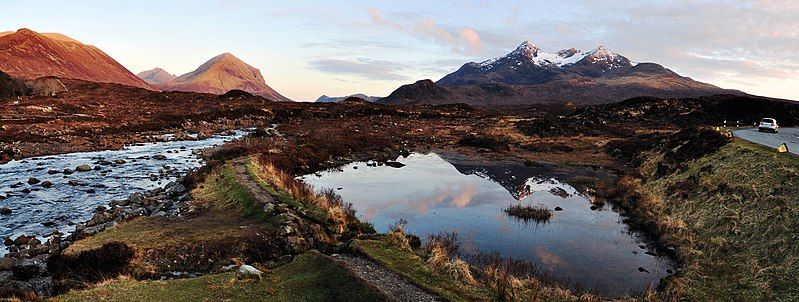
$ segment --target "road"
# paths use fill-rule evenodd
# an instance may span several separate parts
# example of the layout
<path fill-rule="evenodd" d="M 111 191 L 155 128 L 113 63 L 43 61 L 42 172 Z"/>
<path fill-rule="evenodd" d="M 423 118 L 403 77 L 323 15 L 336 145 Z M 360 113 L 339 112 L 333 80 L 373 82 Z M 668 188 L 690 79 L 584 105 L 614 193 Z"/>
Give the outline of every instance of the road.
<path fill-rule="evenodd" d="M 733 130 L 733 136 L 744 139 L 752 142 L 770 147 L 776 148 L 785 142 L 790 153 L 799 154 L 799 128 L 780 128 L 778 133 L 765 133 L 758 132 L 756 128 L 745 128 L 747 129 Z"/>

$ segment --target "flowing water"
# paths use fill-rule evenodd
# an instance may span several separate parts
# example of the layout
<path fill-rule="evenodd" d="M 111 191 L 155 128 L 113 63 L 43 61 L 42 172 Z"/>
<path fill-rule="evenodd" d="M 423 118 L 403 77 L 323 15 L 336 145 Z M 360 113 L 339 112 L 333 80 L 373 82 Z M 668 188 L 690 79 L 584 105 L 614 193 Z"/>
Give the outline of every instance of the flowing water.
<path fill-rule="evenodd" d="M 400 168 L 353 163 L 338 171 L 330 171 L 301 177 L 317 189 L 334 188 L 348 202 L 352 202 L 360 218 L 373 223 L 378 232 L 388 232 L 388 226 L 400 219 L 408 220 L 406 231 L 425 239 L 427 235 L 455 231 L 462 244 L 460 252 L 464 255 L 498 252 L 504 257 L 533 262 L 542 270 L 571 286 L 596 291 L 606 296 L 642 293 L 649 286 L 654 288 L 675 265 L 669 258 L 660 256 L 648 249 L 646 237 L 630 230 L 622 221 L 622 216 L 609 204 L 592 209 L 591 198 L 563 180 L 574 174 L 545 166 L 528 167 L 515 161 L 494 162 L 475 159 L 455 154 L 415 154 L 397 160 L 407 166 Z M 540 205 L 552 210 L 553 216 L 545 223 L 524 222 L 507 215 L 503 210 L 509 206 L 520 203 L 527 205 Z M 588 170 L 584 175 L 601 176 L 599 172 Z M 558 206 L 562 211 L 553 211 Z"/>
<path fill-rule="evenodd" d="M 106 205 L 112 200 L 123 199 L 135 192 L 143 192 L 163 186 L 183 175 L 191 169 L 201 166 L 202 162 L 192 151 L 219 145 L 246 134 L 243 130 L 231 135 L 218 135 L 204 140 L 188 141 L 171 141 L 130 145 L 118 150 L 72 153 L 24 159 L 0 165 L 0 206 L 11 209 L 11 215 L 0 215 L 0 238 L 15 237 L 21 235 L 45 236 L 57 230 L 63 233 L 74 231 L 74 225 L 88 220 L 97 206 Z M 78 165 L 89 165 L 93 170 L 85 172 L 62 173 L 66 169 L 74 170 Z M 32 185 L 27 183 L 29 178 L 37 178 L 42 182 Z M 41 185 L 45 181 L 50 181 L 53 185 L 47 189 Z M 158 160 L 155 155 L 162 155 L 166 157 Z M 115 163 L 117 159 L 125 162 Z"/>

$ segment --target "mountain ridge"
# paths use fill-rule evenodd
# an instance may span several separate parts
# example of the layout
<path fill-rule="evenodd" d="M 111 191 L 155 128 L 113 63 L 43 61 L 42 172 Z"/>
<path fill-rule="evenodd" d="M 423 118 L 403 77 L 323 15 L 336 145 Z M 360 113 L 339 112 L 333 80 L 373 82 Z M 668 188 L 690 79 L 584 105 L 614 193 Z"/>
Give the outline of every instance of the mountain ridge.
<path fill-rule="evenodd" d="M 545 52 L 529 41 L 525 41 L 507 55 L 479 62 L 469 62 L 434 83 L 423 81 L 403 86 L 377 102 L 391 104 L 418 103 L 440 104 L 458 102 L 481 106 L 513 105 L 558 103 L 591 104 L 609 103 L 640 96 L 651 96 L 668 98 L 677 97 L 694 97 L 724 93 L 743 94 L 739 91 L 720 88 L 682 76 L 656 63 L 636 63 L 602 45 L 590 51 L 585 52 L 572 48 L 561 50 L 554 53 Z"/>
<path fill-rule="evenodd" d="M 292 101 L 276 91 L 266 84 L 265 80 L 260 71 L 256 68 L 251 66 L 228 52 L 226 52 L 212 58 L 193 71 L 184 74 L 164 83 L 155 86 L 161 89 L 168 91 L 183 91 L 218 94 L 220 95 L 232 90 L 241 90 L 277 101 Z"/>
<path fill-rule="evenodd" d="M 61 78 L 69 78 L 97 82 L 122 84 L 147 89 L 154 89 L 149 84 L 137 77 L 118 62 L 97 47 L 82 43 L 63 34 L 53 33 L 41 34 L 26 28 L 11 32 L 3 32 L 0 36 L 0 69 L 11 76 L 17 78 L 30 80 L 42 77 L 53 76 Z"/>

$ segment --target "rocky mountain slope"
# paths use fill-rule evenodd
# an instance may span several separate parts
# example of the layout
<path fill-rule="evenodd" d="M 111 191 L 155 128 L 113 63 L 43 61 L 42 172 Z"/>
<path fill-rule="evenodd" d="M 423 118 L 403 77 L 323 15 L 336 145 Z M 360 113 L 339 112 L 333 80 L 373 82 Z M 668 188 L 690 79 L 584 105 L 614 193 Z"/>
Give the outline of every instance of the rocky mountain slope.
<path fill-rule="evenodd" d="M 13 77 L 28 80 L 46 76 L 77 79 L 97 82 L 121 84 L 143 88 L 152 89 L 152 87 L 132 73 L 97 47 L 87 45 L 63 35 L 54 33 L 40 34 L 28 29 L 21 29 L 12 33 L 8 32 L 0 33 L 0 69 Z"/>
<path fill-rule="evenodd" d="M 401 87 L 379 102 L 396 104 L 409 103 L 430 103 L 435 104 L 463 102 L 475 105 L 521 105 L 535 103 L 554 103 L 597 104 L 614 102 L 638 96 L 673 97 L 695 97 L 722 93 L 743 94 L 738 91 L 724 89 L 681 76 L 663 66 L 653 63 L 634 63 L 627 58 L 602 46 L 587 52 L 571 48 L 552 53 L 545 52 L 529 42 L 524 42 L 508 55 L 478 63 L 470 62 L 436 82 L 422 81 Z"/>
<path fill-rule="evenodd" d="M 362 99 L 369 102 L 374 102 L 382 97 L 374 96 L 368 96 L 364 94 L 358 93 L 360 94 L 355 94 L 346 96 L 338 97 L 332 97 L 325 95 L 320 96 L 315 102 L 322 103 L 336 103 L 340 102 L 349 97 L 354 97 Z"/>
<path fill-rule="evenodd" d="M 168 82 L 156 86 L 164 91 L 179 91 L 222 94 L 235 89 L 244 91 L 276 101 L 292 101 L 267 85 L 264 78 L 259 70 L 251 66 L 229 53 L 225 53 L 215 57 L 203 64 L 195 70 L 180 76 Z"/>
<path fill-rule="evenodd" d="M 177 76 L 169 73 L 164 70 L 160 68 L 154 68 L 154 69 L 143 71 L 137 74 L 137 76 L 148 83 L 153 84 L 162 84 L 174 80 Z"/>

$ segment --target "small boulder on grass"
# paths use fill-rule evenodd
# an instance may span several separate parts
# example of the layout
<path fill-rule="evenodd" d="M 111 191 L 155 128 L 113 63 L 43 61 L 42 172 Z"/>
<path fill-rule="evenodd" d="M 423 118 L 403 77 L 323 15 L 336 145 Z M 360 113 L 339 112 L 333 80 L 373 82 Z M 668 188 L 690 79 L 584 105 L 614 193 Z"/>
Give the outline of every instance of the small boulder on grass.
<path fill-rule="evenodd" d="M 251 279 L 261 281 L 263 272 L 250 265 L 242 264 L 237 271 L 236 277 L 238 280 Z"/>
<path fill-rule="evenodd" d="M 517 204 L 503 210 L 509 215 L 516 218 L 526 221 L 544 222 L 550 219 L 552 215 L 550 210 L 542 206 L 533 206 Z"/>

